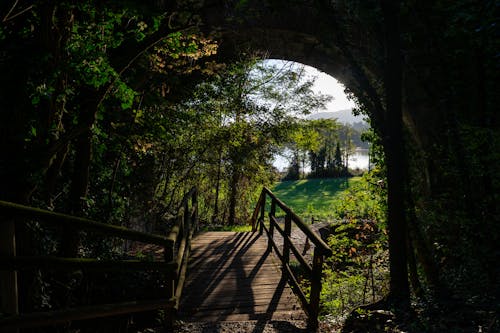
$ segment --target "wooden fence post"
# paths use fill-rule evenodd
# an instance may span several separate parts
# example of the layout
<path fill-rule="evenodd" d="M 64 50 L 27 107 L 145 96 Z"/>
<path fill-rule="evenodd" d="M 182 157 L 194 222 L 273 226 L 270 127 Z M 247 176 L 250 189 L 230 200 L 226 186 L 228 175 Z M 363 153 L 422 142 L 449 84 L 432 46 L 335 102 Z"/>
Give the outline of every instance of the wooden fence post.
<path fill-rule="evenodd" d="M 274 235 L 274 220 L 276 208 L 276 202 L 271 196 L 271 206 L 269 216 L 269 224 L 268 247 L 268 251 L 272 251 L 272 242 Z"/>
<path fill-rule="evenodd" d="M 185 200 L 183 207 L 184 212 L 183 213 L 183 219 L 184 217 L 183 224 L 182 237 L 184 237 L 189 230 L 190 229 L 189 227 L 191 219 L 191 213 L 189 207 L 189 199 Z"/>
<path fill-rule="evenodd" d="M 192 226 L 191 224 L 192 231 L 190 231 L 190 235 L 194 234 L 194 233 L 198 232 L 198 196 L 197 189 L 195 189 L 193 193 L 192 200 L 192 206 L 194 209 L 194 213 L 192 217 Z"/>
<path fill-rule="evenodd" d="M 0 271 L 0 295 L 1 301 L 0 306 L 0 312 L 11 315 L 15 315 L 19 314 L 18 301 L 17 271 Z M 7 221 L 1 223 L 0 234 L 0 255 L 7 257 L 16 257 L 15 227 L 15 223 L 10 216 L 1 215 L 0 219 L 7 219 Z M 18 332 L 17 329 L 6 330 L 6 333 L 14 332 Z"/>
<path fill-rule="evenodd" d="M 288 210 L 286 213 L 285 220 L 284 232 L 285 234 L 283 238 L 283 263 L 288 266 L 289 266 L 290 249 L 290 245 L 288 241 L 288 239 L 291 235 L 291 218 L 292 220 L 291 214 Z"/>
<path fill-rule="evenodd" d="M 262 192 L 262 199 L 261 203 L 260 210 L 259 224 L 261 224 L 260 228 L 261 228 L 262 231 L 262 225 L 264 222 L 265 216 L 265 212 L 266 196 L 265 192 Z"/>
<path fill-rule="evenodd" d="M 177 272 L 178 268 L 172 271 L 167 273 L 166 278 L 166 288 L 167 298 L 171 299 L 175 297 L 176 289 L 176 285 L 175 281 L 177 276 Z M 169 243 L 164 246 L 164 258 L 166 264 L 174 260 L 175 250 L 175 242 Z M 167 331 L 171 331 L 173 326 L 174 318 L 174 311 L 172 307 L 167 307 L 169 308 L 165 308 L 165 328 Z M 178 215 L 177 218 L 177 222 L 182 228 L 182 223 L 181 223 L 182 216 Z"/>
<path fill-rule="evenodd" d="M 310 314 L 308 320 L 308 326 L 315 331 L 318 327 L 318 319 L 319 311 L 320 295 L 322 287 L 321 283 L 323 260 L 323 255 L 317 247 L 315 247 L 314 252 L 312 269 L 311 280 L 310 305 Z"/>

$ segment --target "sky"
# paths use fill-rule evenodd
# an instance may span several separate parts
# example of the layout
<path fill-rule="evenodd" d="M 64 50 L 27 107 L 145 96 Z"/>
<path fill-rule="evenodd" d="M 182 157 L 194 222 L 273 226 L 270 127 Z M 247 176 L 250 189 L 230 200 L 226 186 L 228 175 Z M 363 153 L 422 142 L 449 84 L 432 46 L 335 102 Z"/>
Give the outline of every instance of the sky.
<path fill-rule="evenodd" d="M 338 81 L 333 77 L 310 66 L 305 66 L 305 69 L 308 74 L 317 77 L 313 89 L 315 92 L 319 92 L 333 96 L 333 100 L 328 103 L 326 111 L 332 112 L 342 110 L 355 108 L 355 104 L 352 100 L 348 100 L 346 95 L 344 92 L 345 87 Z"/>
<path fill-rule="evenodd" d="M 320 71 L 313 67 L 296 63 L 305 67 L 306 75 L 316 77 L 313 89 L 315 92 L 319 92 L 333 96 L 333 100 L 327 104 L 327 108 L 321 112 L 331 112 L 354 108 L 356 104 L 352 101 L 347 99 L 347 97 L 344 92 L 345 87 L 333 77 L 325 73 Z M 278 66 L 288 61 L 272 59 L 269 59 L 264 62 Z"/>

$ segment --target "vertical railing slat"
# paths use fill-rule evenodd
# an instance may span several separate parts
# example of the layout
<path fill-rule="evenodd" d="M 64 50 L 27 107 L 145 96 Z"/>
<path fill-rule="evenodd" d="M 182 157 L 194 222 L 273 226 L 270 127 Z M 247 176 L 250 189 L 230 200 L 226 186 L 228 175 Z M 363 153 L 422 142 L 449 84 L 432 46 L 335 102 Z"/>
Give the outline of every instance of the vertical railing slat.
<path fill-rule="evenodd" d="M 271 251 L 272 249 L 272 245 L 271 243 L 274 237 L 274 220 L 270 218 L 273 217 L 275 217 L 276 205 L 275 199 L 271 198 L 271 209 L 269 214 L 270 220 L 269 226 L 268 245 L 268 251 Z"/>
<path fill-rule="evenodd" d="M 262 228 L 262 224 L 264 223 L 265 217 L 265 212 L 266 198 L 266 194 L 263 192 L 262 192 L 260 204 L 260 213 L 259 222 L 261 230 Z"/>
<path fill-rule="evenodd" d="M 317 329 L 318 325 L 319 306 L 320 300 L 320 295 L 322 287 L 321 283 L 323 260 L 323 255 L 316 246 L 314 250 L 311 280 L 310 305 L 309 327 L 313 329 Z"/>
<path fill-rule="evenodd" d="M 195 189 L 193 193 L 192 200 L 192 205 L 194 208 L 194 213 L 192 223 L 192 229 L 190 234 L 192 237 L 192 234 L 197 232 L 198 230 L 198 196 L 197 189 Z"/>
<path fill-rule="evenodd" d="M 17 271 L 0 271 L 0 312 L 10 315 L 19 315 L 18 297 Z M 4 215 L 0 215 L 0 219 L 7 219 L 7 222 L 2 223 L 0 230 L 0 255 L 7 257 L 16 257 L 15 240 L 15 225 L 12 217 Z M 18 329 L 6 329 L 5 333 L 13 333 L 18 332 Z"/>
<path fill-rule="evenodd" d="M 291 235 L 291 221 L 292 221 L 290 212 L 286 211 L 285 221 L 285 225 L 284 229 L 285 237 L 283 237 L 283 264 L 289 266 L 290 250 L 290 245 L 288 241 Z"/>
<path fill-rule="evenodd" d="M 302 303 L 308 315 L 308 327 L 315 331 L 318 329 L 318 320 L 320 304 L 322 269 L 324 257 L 331 255 L 331 251 L 321 238 L 312 232 L 293 211 L 270 191 L 265 187 L 261 193 L 259 200 L 252 216 L 252 222 L 253 230 L 256 231 L 255 220 L 259 214 L 260 233 L 262 233 L 264 228 L 264 217 L 266 206 L 266 195 L 270 196 L 271 202 L 269 216 L 269 228 L 266 230 L 268 238 L 268 251 L 272 250 L 274 238 L 276 207 L 277 205 L 286 212 L 285 225 L 283 231 L 283 252 L 280 257 L 284 271 L 292 275 L 288 277 L 292 283 L 296 278 L 289 265 L 290 259 L 290 253 L 294 245 L 291 242 L 291 236 L 292 222 L 296 224 L 305 234 L 307 240 L 315 244 L 310 277 L 311 288 L 310 293 L 309 300 L 307 301 L 302 290 L 299 290 L 299 294 L 302 294 Z"/>

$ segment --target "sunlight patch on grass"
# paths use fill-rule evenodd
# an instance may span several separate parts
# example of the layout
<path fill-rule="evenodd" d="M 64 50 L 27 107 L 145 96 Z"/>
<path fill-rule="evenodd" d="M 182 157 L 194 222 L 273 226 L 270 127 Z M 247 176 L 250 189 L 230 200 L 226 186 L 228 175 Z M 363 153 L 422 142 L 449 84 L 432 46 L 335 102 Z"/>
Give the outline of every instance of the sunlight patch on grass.
<path fill-rule="evenodd" d="M 310 179 L 294 181 L 284 181 L 276 184 L 272 189 L 273 193 L 292 209 L 298 215 L 305 221 L 310 221 L 311 217 L 322 220 L 327 220 L 331 218 L 331 208 L 340 193 L 359 182 L 361 177 L 354 177 L 349 179 L 341 178 Z"/>

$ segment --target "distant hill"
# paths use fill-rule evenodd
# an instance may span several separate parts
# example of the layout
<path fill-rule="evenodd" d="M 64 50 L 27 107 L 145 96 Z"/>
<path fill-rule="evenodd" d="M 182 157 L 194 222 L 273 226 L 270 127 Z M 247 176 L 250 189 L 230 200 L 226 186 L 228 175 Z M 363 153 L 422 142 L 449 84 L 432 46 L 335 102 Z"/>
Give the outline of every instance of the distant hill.
<path fill-rule="evenodd" d="M 345 109 L 340 111 L 328 112 L 320 112 L 309 115 L 307 118 L 312 120 L 321 119 L 329 119 L 336 118 L 339 123 L 352 125 L 356 124 L 355 128 L 362 126 L 355 123 L 362 123 L 365 127 L 365 129 L 368 128 L 368 124 L 363 120 L 364 116 L 354 116 L 352 113 L 352 109 Z"/>

